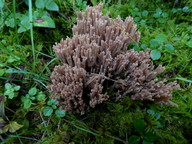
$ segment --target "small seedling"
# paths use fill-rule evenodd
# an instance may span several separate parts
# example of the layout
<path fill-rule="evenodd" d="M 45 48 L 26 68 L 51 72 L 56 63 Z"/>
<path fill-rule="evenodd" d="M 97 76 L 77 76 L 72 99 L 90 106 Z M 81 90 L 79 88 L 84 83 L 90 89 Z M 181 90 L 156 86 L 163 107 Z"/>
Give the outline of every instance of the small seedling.
<path fill-rule="evenodd" d="M 84 10 L 87 6 L 87 1 L 80 0 L 76 0 L 77 8 L 78 6 L 79 10 Z"/>
<path fill-rule="evenodd" d="M 18 93 L 19 92 L 15 92 L 18 91 L 20 88 L 20 86 L 14 86 L 9 83 L 7 83 L 5 84 L 5 88 L 6 92 L 5 90 L 4 95 L 8 96 L 9 99 L 14 99 L 12 98 L 17 97 Z"/>
<path fill-rule="evenodd" d="M 35 101 L 44 101 L 45 99 L 45 95 L 42 91 L 38 91 L 38 89 L 34 87 L 30 89 L 27 95 L 26 93 L 26 96 L 22 96 L 21 99 L 23 103 L 25 109 L 29 109 L 31 106 L 33 102 L 33 101 L 37 100 Z"/>
<path fill-rule="evenodd" d="M 138 45 L 140 44 L 136 43 L 131 43 L 129 47 L 137 51 L 146 50 L 144 49 L 149 48 L 151 49 L 151 54 L 150 52 L 152 60 L 158 60 L 160 59 L 162 55 L 161 53 L 164 52 L 168 52 L 169 54 L 173 54 L 175 51 L 174 47 L 172 47 L 174 46 L 168 43 L 169 44 L 165 44 L 167 41 L 167 36 L 161 33 L 157 35 L 155 39 L 151 39 L 149 43 L 149 47 L 145 44 Z"/>
<path fill-rule="evenodd" d="M 43 108 L 43 112 L 44 116 L 51 116 L 53 113 L 55 109 L 55 113 L 57 117 L 64 117 L 65 116 L 65 112 L 59 108 L 57 108 L 58 101 L 57 101 L 53 99 L 49 99 L 47 103 L 48 106 L 47 106 Z"/>
<path fill-rule="evenodd" d="M 169 44 L 165 44 L 165 43 L 167 40 L 167 36 L 163 34 L 162 35 L 161 33 L 157 35 L 155 39 L 150 40 L 150 42 L 151 56 L 152 60 L 159 60 L 161 58 L 161 54 L 163 51 L 167 52 L 171 54 L 175 52 L 175 50 L 173 46 L 174 45 Z"/>

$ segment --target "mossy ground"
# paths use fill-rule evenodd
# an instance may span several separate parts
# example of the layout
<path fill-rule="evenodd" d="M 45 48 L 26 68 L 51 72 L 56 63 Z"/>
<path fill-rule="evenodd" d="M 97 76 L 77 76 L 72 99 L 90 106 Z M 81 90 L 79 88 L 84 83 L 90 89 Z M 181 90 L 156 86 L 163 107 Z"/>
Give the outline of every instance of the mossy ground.
<path fill-rule="evenodd" d="M 15 132 L 8 132 L 1 134 L 0 139 L 3 143 L 13 144 L 17 143 L 26 144 L 24 143 L 61 144 L 65 143 L 70 144 L 133 144 L 141 143 L 146 144 L 187 144 L 192 143 L 192 80 L 192 28 L 191 24 L 192 4 L 190 1 L 180 1 L 146 0 L 130 0 L 115 0 L 105 1 L 103 12 L 110 11 L 110 16 L 114 18 L 119 15 L 124 18 L 130 15 L 133 16 L 141 33 L 141 39 L 139 44 L 128 47 L 128 49 L 133 48 L 138 51 L 143 50 L 147 47 L 152 50 L 156 49 L 161 52 L 161 57 L 153 62 L 157 65 L 160 64 L 166 67 L 165 71 L 158 76 L 160 80 L 165 78 L 169 81 L 177 80 L 183 90 L 173 91 L 173 102 L 179 105 L 177 107 L 166 105 L 158 105 L 145 101 L 133 101 L 128 97 L 123 99 L 119 102 L 106 102 L 93 109 L 87 114 L 82 116 L 66 114 L 62 119 L 54 115 L 47 117 L 43 115 L 43 109 L 47 104 L 50 94 L 45 85 L 51 84 L 49 76 L 55 65 L 61 64 L 53 52 L 52 46 L 55 42 L 59 42 L 61 38 L 65 39 L 67 36 L 71 36 L 71 29 L 76 20 L 75 12 L 85 9 L 86 5 L 95 5 L 99 2 L 95 0 L 90 1 L 74 0 L 73 1 L 67 0 L 65 1 L 55 0 L 59 7 L 59 12 L 49 12 L 56 25 L 56 28 L 48 28 L 34 27 L 32 35 L 29 30 L 22 33 L 17 33 L 18 25 L 12 28 L 2 24 L 0 34 L 0 95 L 3 95 L 5 91 L 5 84 L 8 83 L 21 86 L 18 96 L 12 99 L 5 98 L 4 103 L 0 100 L 1 112 L 4 104 L 6 119 L 7 123 L 14 121 L 23 126 Z M 24 109 L 21 97 L 27 94 L 31 87 L 35 87 L 46 94 L 46 99 L 41 102 L 34 101 L 29 109 Z M 23 2 L 18 2 L 15 7 L 12 2 L 8 2 L 6 8 L 0 10 L 9 10 L 9 14 L 14 13 L 14 6 L 17 12 L 24 13 L 28 11 L 28 6 Z M 153 39 L 164 39 L 161 44 L 154 46 Z M 162 47 L 167 44 L 174 46 L 173 52 Z M 31 44 L 31 36 L 34 35 L 34 55 Z"/>

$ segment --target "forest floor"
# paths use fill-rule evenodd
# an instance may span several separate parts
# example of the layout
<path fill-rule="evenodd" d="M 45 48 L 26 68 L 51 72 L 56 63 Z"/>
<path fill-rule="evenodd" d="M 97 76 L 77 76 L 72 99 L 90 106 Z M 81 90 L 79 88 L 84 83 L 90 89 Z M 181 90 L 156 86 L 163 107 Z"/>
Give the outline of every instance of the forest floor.
<path fill-rule="evenodd" d="M 109 16 L 115 18 L 119 15 L 123 19 L 129 16 L 133 17 L 138 29 L 141 33 L 141 38 L 139 43 L 130 45 L 127 49 L 133 49 L 137 51 L 143 51 L 147 48 L 151 49 L 152 60 L 155 65 L 161 65 L 165 66 L 165 70 L 157 77 L 160 79 L 166 79 L 168 82 L 177 81 L 182 90 L 173 91 L 173 97 L 172 101 L 178 105 L 178 107 L 170 105 L 158 105 L 150 102 L 134 101 L 127 97 L 118 102 L 113 102 L 107 101 L 93 109 L 87 114 L 82 116 L 70 114 L 62 110 L 57 106 L 57 102 L 50 97 L 50 93 L 46 86 L 51 84 L 50 76 L 55 66 L 61 63 L 53 51 L 52 46 L 63 38 L 72 37 L 72 28 L 76 21 L 76 12 L 85 10 L 88 5 L 95 6 L 100 2 L 96 0 L 85 1 L 81 0 L 38 0 L 8 1 L 0 0 L 0 144 L 28 144 L 32 143 L 43 144 L 138 144 L 188 144 L 192 143 L 192 57 L 192 2 L 185 0 L 180 1 L 174 0 L 167 1 L 159 0 L 103 0 L 104 7 L 103 12 L 105 14 L 109 11 Z"/>

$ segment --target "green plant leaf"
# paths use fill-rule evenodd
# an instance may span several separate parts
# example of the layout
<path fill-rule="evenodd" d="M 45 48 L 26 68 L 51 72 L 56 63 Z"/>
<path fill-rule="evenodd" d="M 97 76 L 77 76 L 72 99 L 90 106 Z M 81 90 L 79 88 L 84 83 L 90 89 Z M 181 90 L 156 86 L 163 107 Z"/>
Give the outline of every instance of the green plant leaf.
<path fill-rule="evenodd" d="M 162 13 L 162 17 L 167 18 L 168 17 L 168 13 L 164 12 Z"/>
<path fill-rule="evenodd" d="M 43 0 L 36 0 L 35 3 L 36 7 L 39 8 L 43 9 L 45 6 L 45 1 Z"/>
<path fill-rule="evenodd" d="M 82 10 L 86 9 L 87 5 L 87 1 L 83 1 L 82 9 L 84 9 Z"/>
<path fill-rule="evenodd" d="M 148 17 L 148 11 L 144 10 L 142 13 L 142 16 L 146 17 L 147 15 Z"/>
<path fill-rule="evenodd" d="M 136 51 L 140 51 L 140 47 L 139 47 L 138 43 L 132 43 L 131 42 L 130 47 Z"/>
<path fill-rule="evenodd" d="M 14 88 L 11 88 L 7 90 L 4 92 L 4 95 L 7 95 L 9 99 L 13 99 L 15 95 L 14 90 Z"/>
<path fill-rule="evenodd" d="M 3 8 L 5 3 L 5 0 L 0 0 L 0 8 Z"/>
<path fill-rule="evenodd" d="M 140 137 L 133 135 L 129 137 L 129 144 L 140 144 Z"/>
<path fill-rule="evenodd" d="M 32 101 L 31 102 L 30 98 L 22 97 L 22 100 L 24 104 L 24 108 L 27 109 L 29 109 L 31 107 Z"/>
<path fill-rule="evenodd" d="M 0 69 L 0 75 L 1 77 L 4 73 L 4 70 L 2 69 Z"/>
<path fill-rule="evenodd" d="M 83 1 L 81 0 L 76 0 L 77 5 L 81 5 Z"/>
<path fill-rule="evenodd" d="M 161 116 L 161 114 L 160 113 L 155 113 L 154 117 L 155 116 L 158 120 Z"/>
<path fill-rule="evenodd" d="M 58 107 L 56 105 L 52 105 L 52 108 L 55 109 Z"/>
<path fill-rule="evenodd" d="M 42 18 L 39 18 L 35 20 L 34 25 L 36 27 L 44 27 L 51 28 L 55 28 L 55 24 L 53 20 L 52 21 L 51 17 L 47 16 L 42 16 Z"/>
<path fill-rule="evenodd" d="M 5 89 L 7 89 L 7 90 L 12 88 L 13 87 L 10 83 L 6 83 L 5 85 Z"/>
<path fill-rule="evenodd" d="M 52 99 L 48 99 L 50 100 L 46 103 L 50 106 L 53 105 L 57 105 L 58 103 L 59 102 L 55 100 L 51 98 Z"/>
<path fill-rule="evenodd" d="M 150 19 L 146 22 L 150 23 L 154 23 L 156 20 L 153 18 Z"/>
<path fill-rule="evenodd" d="M 8 95 L 12 92 L 9 88 L 9 90 L 6 90 L 4 93 L 4 95 Z"/>
<path fill-rule="evenodd" d="M 152 17 L 159 18 L 160 16 L 160 14 L 156 13 L 152 15 L 154 16 Z"/>
<path fill-rule="evenodd" d="M 191 40 L 187 42 L 186 45 L 191 48 L 192 48 L 192 40 Z"/>
<path fill-rule="evenodd" d="M 171 44 L 166 44 L 164 47 L 167 52 L 172 53 L 173 53 L 175 49 L 174 48 Z"/>
<path fill-rule="evenodd" d="M 45 116 L 52 116 L 50 115 L 54 112 L 53 111 L 52 107 L 46 106 L 43 110 L 44 117 Z"/>
<path fill-rule="evenodd" d="M 51 106 L 54 102 L 53 103 L 54 100 L 53 99 L 49 99 L 47 102 L 47 105 Z"/>
<path fill-rule="evenodd" d="M 18 130 L 22 127 L 24 126 L 19 124 L 15 121 L 11 121 L 10 123 L 3 128 L 3 131 L 8 131 L 12 133 L 16 132 Z"/>
<path fill-rule="evenodd" d="M 25 97 L 27 98 L 30 98 L 30 95 L 28 94 L 27 93 Z"/>
<path fill-rule="evenodd" d="M 20 26 L 18 30 L 18 33 L 24 32 L 30 29 L 30 24 L 29 17 L 27 15 L 23 15 L 21 18 L 21 23 L 18 25 Z"/>
<path fill-rule="evenodd" d="M 161 52 L 157 50 L 152 50 L 151 52 L 151 56 L 152 60 L 158 60 L 161 56 Z"/>
<path fill-rule="evenodd" d="M 172 9 L 172 13 L 176 13 L 178 10 L 174 8 Z"/>
<path fill-rule="evenodd" d="M 142 20 L 140 21 L 141 25 L 142 25 L 146 24 L 146 21 L 144 20 Z"/>
<path fill-rule="evenodd" d="M 134 121 L 134 127 L 137 132 L 143 132 L 145 127 L 145 121 L 141 119 L 138 119 Z"/>
<path fill-rule="evenodd" d="M 157 123 L 157 127 L 159 128 L 163 128 L 164 126 L 162 123 L 158 122 Z"/>
<path fill-rule="evenodd" d="M 45 100 L 45 96 L 46 96 L 42 91 L 37 94 L 37 99 L 38 101 L 42 101 Z"/>
<path fill-rule="evenodd" d="M 46 9 L 48 10 L 55 11 L 59 11 L 59 8 L 57 4 L 52 0 L 48 0 L 46 4 Z"/>
<path fill-rule="evenodd" d="M 12 18 L 10 18 L 5 21 L 6 26 L 13 28 L 14 28 L 15 24 L 14 19 Z"/>
<path fill-rule="evenodd" d="M 156 14 L 162 15 L 160 14 L 162 14 L 162 10 L 159 8 L 156 9 Z"/>
<path fill-rule="evenodd" d="M 1 116 L 5 113 L 1 113 L 1 109 L 0 111 L 0 134 L 7 132 L 8 131 L 3 131 L 3 129 L 2 129 L 6 124 L 6 123 L 2 117 Z M 1 107 L 0 106 L 0 108 L 1 108 Z"/>
<path fill-rule="evenodd" d="M 16 91 L 18 91 L 20 88 L 20 86 L 15 86 L 14 89 Z"/>
<path fill-rule="evenodd" d="M 158 18 L 158 20 L 156 20 L 160 23 L 162 23 L 162 24 L 166 22 L 166 19 L 164 18 Z"/>
<path fill-rule="evenodd" d="M 183 9 L 183 12 L 188 12 L 189 11 L 189 7 L 188 6 L 184 6 L 186 7 L 183 7 L 182 11 Z"/>
<path fill-rule="evenodd" d="M 20 58 L 15 56 L 13 57 L 14 56 L 9 56 L 8 61 L 7 59 L 7 63 L 12 63 L 16 61 L 20 60 Z"/>
<path fill-rule="evenodd" d="M 139 17 L 141 17 L 141 12 L 137 12 L 136 15 Z"/>
<path fill-rule="evenodd" d="M 58 109 L 55 111 L 56 116 L 59 117 L 64 117 L 65 115 L 65 111 Z"/>
<path fill-rule="evenodd" d="M 34 19 L 37 19 L 42 17 L 43 16 L 47 16 L 48 14 L 48 12 L 43 10 L 37 10 L 33 12 Z"/>
<path fill-rule="evenodd" d="M 14 92 L 14 90 L 9 89 L 12 90 L 8 93 L 10 94 L 7 94 L 9 99 L 13 99 L 15 95 Z M 9 91 L 8 89 L 7 91 Z"/>
<path fill-rule="evenodd" d="M 37 91 L 38 90 L 34 87 L 30 89 L 28 93 L 30 95 L 36 95 Z"/>
<path fill-rule="evenodd" d="M 29 98 L 32 100 L 34 100 L 37 99 L 33 96 Z"/>
<path fill-rule="evenodd" d="M 146 49 L 147 47 L 147 45 L 146 44 L 142 44 L 140 47 L 143 49 Z"/>
<path fill-rule="evenodd" d="M 152 39 L 151 41 L 150 39 L 150 48 L 155 48 L 160 46 L 161 42 L 160 41 L 156 39 Z"/>
<path fill-rule="evenodd" d="M 53 99 L 54 100 L 53 104 L 56 105 L 59 103 L 59 102 Z"/>
<path fill-rule="evenodd" d="M 161 43 L 165 42 L 167 40 L 167 36 L 163 34 L 158 34 L 155 39 L 156 39 Z"/>
<path fill-rule="evenodd" d="M 155 111 L 151 109 L 148 109 L 147 112 L 148 114 L 155 115 Z"/>
<path fill-rule="evenodd" d="M 136 22 L 138 22 L 140 19 L 140 17 L 135 17 L 134 20 Z"/>
<path fill-rule="evenodd" d="M 17 97 L 19 93 L 18 92 L 14 92 L 14 97 Z"/>

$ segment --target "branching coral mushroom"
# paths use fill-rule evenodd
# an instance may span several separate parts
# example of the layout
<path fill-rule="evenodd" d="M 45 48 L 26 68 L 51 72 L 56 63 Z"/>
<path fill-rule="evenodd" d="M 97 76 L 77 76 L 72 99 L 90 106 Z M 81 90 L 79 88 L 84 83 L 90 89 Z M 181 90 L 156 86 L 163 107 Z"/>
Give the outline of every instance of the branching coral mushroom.
<path fill-rule="evenodd" d="M 102 16 L 102 10 L 103 6 L 101 3 L 97 6 L 93 7 L 87 7 L 85 13 L 81 12 L 77 13 L 77 24 L 73 28 L 73 37 L 62 40 L 60 42 L 53 46 L 54 51 L 64 65 L 62 66 L 56 66 L 51 76 L 53 84 L 48 87 L 53 95 L 52 98 L 56 99 L 64 110 L 71 113 L 85 114 L 90 109 L 112 97 L 118 100 L 126 96 L 130 96 L 134 100 L 148 100 L 163 104 L 175 104 L 169 100 L 172 98 L 171 90 L 180 89 L 176 82 L 165 84 L 165 81 L 158 81 L 155 77 L 165 69 L 161 66 L 155 67 L 150 59 L 149 48 L 144 52 L 137 52 L 133 50 L 127 51 L 127 47 L 130 43 L 139 42 L 140 36 L 140 32 L 137 31 L 137 27 L 134 23 L 132 17 L 128 17 L 123 22 L 120 17 L 113 19 L 108 16 Z M 114 90 L 114 95 L 107 95 L 107 91 L 112 87 Z"/>

